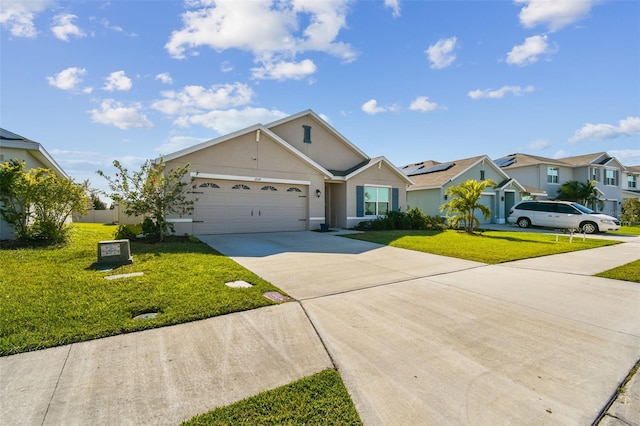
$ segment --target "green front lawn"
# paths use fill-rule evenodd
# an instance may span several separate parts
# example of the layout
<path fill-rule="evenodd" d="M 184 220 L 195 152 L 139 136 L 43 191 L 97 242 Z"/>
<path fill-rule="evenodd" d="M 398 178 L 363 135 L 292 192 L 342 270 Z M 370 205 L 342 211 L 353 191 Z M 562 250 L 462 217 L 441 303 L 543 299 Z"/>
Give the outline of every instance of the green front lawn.
<path fill-rule="evenodd" d="M 620 280 L 635 282 L 640 283 L 640 260 L 635 261 L 612 269 L 596 274 L 596 276 L 613 279 Z"/>
<path fill-rule="evenodd" d="M 92 264 L 97 258 L 97 241 L 113 239 L 115 227 L 95 224 L 73 224 L 72 240 L 66 247 L 9 250 L 0 248 L 0 355 L 6 355 L 140 330 L 186 322 L 274 304 L 262 294 L 267 291 L 281 291 L 228 258 L 218 253 L 207 245 L 196 240 L 192 241 L 156 244 L 130 243 L 134 263 L 108 272 L 91 269 Z M 143 271 L 143 276 L 108 281 L 104 276 Z M 255 285 L 248 289 L 234 289 L 227 287 L 225 282 L 243 280 Z M 149 311 L 160 312 L 155 319 L 132 319 L 135 315 Z"/>
<path fill-rule="evenodd" d="M 444 231 L 372 231 L 359 234 L 347 234 L 346 237 L 428 253 L 493 264 L 529 258 L 606 246 L 620 243 L 616 241 L 586 238 L 583 242 L 582 236 L 574 235 L 573 242 L 569 244 L 569 236 L 561 234 L 557 243 L 555 234 L 548 234 L 496 231 L 486 231 L 481 234 L 470 235 L 465 233 L 452 230 Z"/>
<path fill-rule="evenodd" d="M 260 425 L 361 425 L 362 423 L 338 372 L 334 370 L 326 370 L 274 390 L 264 392 L 257 395 L 228 406 L 216 409 L 208 413 L 197 416 L 182 425 L 187 426 L 235 425 L 239 424 Z"/>
<path fill-rule="evenodd" d="M 621 228 L 617 231 L 614 232 L 616 233 L 630 235 L 640 235 L 640 226 L 635 225 L 637 226 L 621 226 Z"/>

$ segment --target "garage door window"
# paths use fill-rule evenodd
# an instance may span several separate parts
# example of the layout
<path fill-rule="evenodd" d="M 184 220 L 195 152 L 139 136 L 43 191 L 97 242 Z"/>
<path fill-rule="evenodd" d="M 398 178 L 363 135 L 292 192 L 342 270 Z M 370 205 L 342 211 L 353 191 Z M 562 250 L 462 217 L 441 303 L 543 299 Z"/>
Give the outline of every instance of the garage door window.
<path fill-rule="evenodd" d="M 390 192 L 391 189 L 387 187 L 380 187 L 366 186 L 364 189 L 365 215 L 370 216 L 385 215 L 389 212 Z"/>
<path fill-rule="evenodd" d="M 263 191 L 276 191 L 278 190 L 274 187 L 269 185 L 268 186 L 264 186 L 260 189 Z"/>
<path fill-rule="evenodd" d="M 211 188 L 215 189 L 216 188 L 220 188 L 220 186 L 214 183 L 208 182 L 206 182 L 199 185 L 200 188 Z"/>
<path fill-rule="evenodd" d="M 302 192 L 299 188 L 293 187 L 291 187 L 287 189 L 287 192 Z"/>
<path fill-rule="evenodd" d="M 237 189 L 248 190 L 252 189 L 248 186 L 243 184 L 237 184 L 233 186 L 232 189 Z"/>

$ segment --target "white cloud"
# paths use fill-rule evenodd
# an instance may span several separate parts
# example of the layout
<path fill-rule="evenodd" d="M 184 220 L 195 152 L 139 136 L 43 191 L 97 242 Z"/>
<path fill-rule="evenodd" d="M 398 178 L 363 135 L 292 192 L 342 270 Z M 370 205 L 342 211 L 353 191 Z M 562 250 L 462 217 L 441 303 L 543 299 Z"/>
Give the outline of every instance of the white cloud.
<path fill-rule="evenodd" d="M 551 146 L 551 142 L 549 140 L 545 139 L 538 139 L 528 144 L 527 148 L 531 150 L 541 150 Z"/>
<path fill-rule="evenodd" d="M 72 35 L 81 38 L 87 35 L 77 26 L 73 22 L 77 17 L 76 15 L 65 13 L 67 14 L 59 14 L 53 17 L 53 24 L 51 30 L 57 39 L 69 42 L 69 36 Z"/>
<path fill-rule="evenodd" d="M 536 63 L 541 55 L 550 55 L 556 53 L 558 50 L 557 46 L 550 47 L 547 41 L 548 37 L 547 35 L 537 35 L 535 36 L 527 37 L 522 45 L 514 46 L 511 51 L 507 55 L 507 63 L 520 66 Z"/>
<path fill-rule="evenodd" d="M 552 33 L 583 18 L 588 15 L 594 2 L 590 0 L 515 0 L 515 4 L 523 4 L 525 5 L 520 12 L 519 16 L 521 24 L 526 28 L 531 28 L 540 25 L 546 25 Z"/>
<path fill-rule="evenodd" d="M 134 37 L 138 35 L 135 33 L 130 33 L 126 31 L 121 27 L 117 25 L 113 25 L 107 20 L 105 19 L 101 19 L 100 23 L 104 28 L 117 32 L 129 37 Z"/>
<path fill-rule="evenodd" d="M 486 89 L 482 90 L 478 89 L 473 91 L 468 92 L 468 96 L 474 100 L 487 98 L 492 99 L 499 99 L 504 98 L 505 95 L 509 93 L 513 94 L 515 96 L 520 96 L 527 93 L 532 93 L 536 89 L 531 85 L 525 87 L 517 86 L 504 86 L 499 89 Z"/>
<path fill-rule="evenodd" d="M 219 0 L 215 2 L 204 1 L 188 1 L 186 5 L 193 8 L 182 15 L 183 28 L 172 32 L 169 40 L 165 46 L 170 55 L 176 58 L 184 58 L 187 53 L 195 55 L 194 49 L 204 46 L 220 51 L 228 49 L 238 49 L 253 52 L 255 62 L 267 68 L 269 64 L 275 64 L 283 62 L 295 63 L 295 56 L 307 51 L 319 51 L 338 57 L 346 61 L 354 61 L 356 54 L 350 45 L 336 40 L 341 30 L 346 27 L 346 18 L 349 0 L 335 0 L 330 2 L 257 0 L 240 2 L 232 0 Z"/>
<path fill-rule="evenodd" d="M 429 112 L 434 110 L 438 108 L 438 104 L 434 102 L 430 102 L 426 96 L 420 96 L 415 99 L 410 105 L 409 109 L 414 111 Z"/>
<path fill-rule="evenodd" d="M 373 115 L 383 112 L 394 112 L 399 110 L 398 105 L 393 105 L 385 107 L 379 106 L 376 99 L 371 99 L 366 102 L 361 106 L 361 110 L 368 114 Z"/>
<path fill-rule="evenodd" d="M 580 129 L 575 132 L 574 136 L 573 136 L 567 141 L 572 144 L 589 140 L 598 140 L 613 139 L 622 136 L 628 136 L 640 133 L 640 117 L 633 117 L 631 116 L 619 121 L 618 126 L 616 126 L 609 124 L 597 124 L 587 123 Z"/>
<path fill-rule="evenodd" d="M 280 119 L 288 115 L 278 110 L 270 110 L 262 108 L 253 108 L 247 107 L 241 110 L 235 109 L 210 111 L 206 113 L 194 115 L 187 117 L 181 117 L 176 120 L 174 124 L 184 127 L 195 124 L 211 129 L 221 134 L 226 134 L 257 123 L 266 123 Z"/>
<path fill-rule="evenodd" d="M 158 100 L 152 103 L 151 107 L 168 115 L 176 115 L 195 114 L 200 115 L 208 110 L 215 110 L 240 106 L 245 105 L 251 102 L 254 95 L 253 91 L 248 85 L 237 82 L 233 84 L 228 84 L 214 85 L 207 89 L 201 86 L 186 86 L 180 91 L 165 91 L 160 93 L 164 99 Z"/>
<path fill-rule="evenodd" d="M 456 57 L 454 51 L 457 46 L 457 37 L 450 37 L 452 38 L 442 39 L 434 44 L 429 46 L 425 52 L 427 55 L 431 64 L 431 69 L 442 69 L 448 67 L 455 61 Z"/>
<path fill-rule="evenodd" d="M 640 149 L 628 149 L 624 150 L 608 150 L 607 153 L 612 156 L 619 160 L 623 165 L 628 166 L 635 166 L 640 165 Z"/>
<path fill-rule="evenodd" d="M 150 128 L 154 126 L 141 111 L 142 107 L 140 103 L 131 103 L 128 107 L 122 103 L 112 99 L 106 99 L 102 101 L 99 109 L 93 109 L 89 111 L 93 122 L 110 125 L 126 130 L 132 128 Z"/>
<path fill-rule="evenodd" d="M 127 77 L 124 71 L 117 71 L 111 73 L 106 79 L 106 83 L 102 90 L 109 91 L 127 91 L 131 89 L 132 85 L 131 79 Z"/>
<path fill-rule="evenodd" d="M 87 74 L 86 68 L 70 67 L 58 73 L 53 76 L 46 77 L 48 82 L 50 85 L 62 90 L 76 90 L 82 81 L 82 76 Z"/>
<path fill-rule="evenodd" d="M 198 144 L 210 139 L 206 138 L 199 138 L 188 136 L 172 136 L 164 143 L 154 150 L 163 154 L 176 152 L 188 147 Z"/>
<path fill-rule="evenodd" d="M 173 82 L 173 80 L 171 76 L 168 72 L 164 72 L 166 73 L 161 73 L 156 75 L 155 78 L 156 80 L 160 80 L 162 83 L 167 84 L 172 84 Z"/>
<path fill-rule="evenodd" d="M 232 64 L 228 61 L 223 61 L 220 65 L 220 71 L 224 73 L 226 73 L 232 71 L 233 71 L 234 68 Z"/>
<path fill-rule="evenodd" d="M 392 10 L 392 15 L 395 19 L 396 18 L 400 16 L 400 9 L 399 0 L 384 0 L 384 5 Z"/>
<path fill-rule="evenodd" d="M 315 73 L 317 68 L 314 62 L 308 59 L 306 59 L 300 62 L 287 62 L 283 61 L 276 64 L 268 63 L 263 63 L 263 67 L 252 68 L 253 78 L 260 79 L 269 79 L 281 81 L 289 79 L 299 80 Z"/>
<path fill-rule="evenodd" d="M 38 32 L 33 21 L 37 14 L 47 9 L 53 2 L 49 0 L 34 0 L 30 1 L 18 0 L 2 0 L 0 10 L 0 25 L 9 30 L 12 35 L 16 37 L 36 38 Z"/>

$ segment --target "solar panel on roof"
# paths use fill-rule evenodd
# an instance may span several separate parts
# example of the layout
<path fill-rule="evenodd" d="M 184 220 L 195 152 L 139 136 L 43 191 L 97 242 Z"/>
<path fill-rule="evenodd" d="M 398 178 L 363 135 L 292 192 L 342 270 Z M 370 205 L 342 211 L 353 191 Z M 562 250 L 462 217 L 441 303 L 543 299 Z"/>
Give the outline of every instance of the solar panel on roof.
<path fill-rule="evenodd" d="M 512 156 L 500 158 L 494 161 L 494 163 L 500 167 L 506 167 L 511 165 L 515 163 L 516 159 Z"/>
<path fill-rule="evenodd" d="M 403 169 L 403 172 L 408 176 L 410 176 L 416 174 L 417 171 L 424 168 L 424 165 L 420 164 L 420 165 L 407 166 L 408 168 Z"/>
<path fill-rule="evenodd" d="M 420 175 L 437 172 L 443 171 L 447 170 L 455 165 L 455 163 L 451 162 L 453 163 L 446 163 L 435 165 L 431 167 L 427 168 L 422 168 L 413 172 L 413 173 L 409 174 L 407 173 L 408 176 Z"/>

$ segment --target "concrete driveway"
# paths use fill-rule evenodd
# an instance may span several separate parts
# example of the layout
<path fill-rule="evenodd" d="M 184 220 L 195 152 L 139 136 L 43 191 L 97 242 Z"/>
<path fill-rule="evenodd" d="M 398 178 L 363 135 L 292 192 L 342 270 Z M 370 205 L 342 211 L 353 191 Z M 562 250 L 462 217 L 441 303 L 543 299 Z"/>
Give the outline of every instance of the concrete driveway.
<path fill-rule="evenodd" d="M 611 248 L 588 250 L 577 256 L 535 259 L 498 265 L 487 265 L 376 245 L 316 232 L 205 236 L 201 239 L 298 299 L 339 370 L 365 424 L 592 424 L 640 356 L 640 285 L 593 277 L 593 270 L 601 271 L 640 258 L 640 239 Z M 572 266 L 562 269 L 563 258 Z"/>

